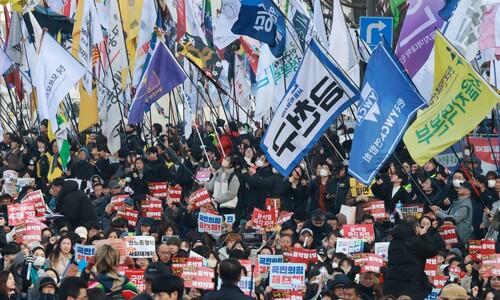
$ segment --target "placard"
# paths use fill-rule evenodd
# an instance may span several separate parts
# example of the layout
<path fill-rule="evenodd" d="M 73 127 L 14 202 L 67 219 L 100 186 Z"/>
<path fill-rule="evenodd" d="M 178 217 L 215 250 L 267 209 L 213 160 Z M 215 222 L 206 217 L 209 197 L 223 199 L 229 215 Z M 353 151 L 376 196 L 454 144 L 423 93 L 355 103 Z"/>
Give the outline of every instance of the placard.
<path fill-rule="evenodd" d="M 270 267 L 269 280 L 269 285 L 274 289 L 291 290 L 294 281 L 305 283 L 305 275 L 306 265 L 301 263 L 272 263 Z"/>
<path fill-rule="evenodd" d="M 273 290 L 272 292 L 273 300 L 303 300 L 302 292 L 301 291 L 283 290 Z"/>
<path fill-rule="evenodd" d="M 138 218 L 139 212 L 135 210 L 131 209 L 118 209 L 117 212 L 116 216 L 121 217 L 122 217 L 128 220 L 128 226 L 131 227 L 136 227 L 137 225 Z"/>
<path fill-rule="evenodd" d="M 196 268 L 203 267 L 203 258 L 199 257 L 173 257 L 172 260 L 172 270 L 173 274 L 182 277 L 183 271 L 192 268 Z"/>
<path fill-rule="evenodd" d="M 283 263 L 284 259 L 283 255 L 269 255 L 259 254 L 258 257 L 259 267 L 259 271 L 261 275 L 263 278 L 267 278 L 270 270 L 270 267 L 271 263 Z"/>
<path fill-rule="evenodd" d="M 126 251 L 128 256 L 132 258 L 152 258 L 155 253 L 156 248 L 155 247 L 155 238 L 152 236 L 131 236 L 123 238 L 125 245 Z"/>
<path fill-rule="evenodd" d="M 214 269 L 207 267 L 191 266 L 187 266 L 182 269 L 182 277 L 194 277 L 211 278 L 211 279 L 215 278 L 215 273 Z"/>
<path fill-rule="evenodd" d="M 125 247 L 125 243 L 123 239 L 105 239 L 101 240 L 97 240 L 93 241 L 95 248 L 96 253 L 99 249 L 101 247 L 104 245 L 110 245 L 115 246 L 118 250 L 120 254 L 120 264 L 124 263 L 125 258 L 127 255 Z"/>
<path fill-rule="evenodd" d="M 18 178 L 17 183 L 17 185 L 20 191 L 23 187 L 30 186 L 34 186 L 35 180 L 35 178 Z"/>
<path fill-rule="evenodd" d="M 285 222 L 291 219 L 292 218 L 294 213 L 292 212 L 288 212 L 290 213 L 280 214 L 276 222 L 276 225 L 279 226 L 280 226 Z"/>
<path fill-rule="evenodd" d="M 292 251 L 283 252 L 283 256 L 286 262 L 297 263 L 303 263 L 307 265 L 310 262 L 318 263 L 318 258 L 317 251 L 314 249 L 306 249 L 298 247 L 295 247 L 290 250 Z"/>
<path fill-rule="evenodd" d="M 178 186 L 169 186 L 167 192 L 167 199 L 169 199 L 172 203 L 173 204 L 179 204 L 181 203 L 182 193 L 182 187 Z"/>
<path fill-rule="evenodd" d="M 384 265 L 384 261 L 382 257 L 379 255 L 372 253 L 360 253 L 358 254 L 354 254 L 353 256 L 355 265 L 356 265 L 360 266 L 361 270 L 360 269 L 360 274 L 368 272 L 380 273 L 380 268 Z"/>
<path fill-rule="evenodd" d="M 364 241 L 359 239 L 358 240 L 341 238 L 337 238 L 336 249 L 336 253 L 344 253 L 348 255 L 351 255 L 357 253 L 362 253 L 364 249 Z"/>
<path fill-rule="evenodd" d="M 340 213 L 346 216 L 347 224 L 355 224 L 356 212 L 356 207 L 353 207 L 345 205 L 341 205 L 341 208 Z"/>
<path fill-rule="evenodd" d="M 486 270 L 483 275 L 483 277 L 493 277 L 500 276 L 500 254 L 491 254 L 489 255 L 483 255 L 482 258 L 482 266 L 486 268 Z"/>
<path fill-rule="evenodd" d="M 424 206 L 423 204 L 403 204 L 401 210 L 401 212 L 403 216 L 403 218 L 405 218 L 409 216 L 413 216 L 419 219 L 421 218 L 423 214 L 423 210 Z"/>
<path fill-rule="evenodd" d="M 147 200 L 142 200 L 141 202 L 141 206 L 142 216 L 151 218 L 155 220 L 161 220 L 163 212 L 161 200 L 156 199 L 147 197 Z"/>
<path fill-rule="evenodd" d="M 130 282 L 134 284 L 141 293 L 145 291 L 145 284 L 144 279 L 145 269 L 128 269 L 126 270 L 125 271 L 125 275 L 129 278 Z"/>
<path fill-rule="evenodd" d="M 371 200 L 367 202 L 363 202 L 363 210 L 364 214 L 368 214 L 372 215 L 375 219 L 375 220 L 384 219 L 386 214 L 384 201 L 378 200 Z"/>
<path fill-rule="evenodd" d="M 386 262 L 388 259 L 388 250 L 390 243 L 391 242 L 376 242 L 375 245 L 375 254 L 376 254 L 380 255 Z"/>
<path fill-rule="evenodd" d="M 351 193 L 352 197 L 357 197 L 361 195 L 365 195 L 369 197 L 370 197 L 374 196 L 371 190 L 371 185 L 376 182 L 374 180 L 370 186 L 370 187 L 367 186 L 363 184 L 356 179 L 354 178 L 350 178 L 349 181 L 350 181 L 350 185 Z"/>
<path fill-rule="evenodd" d="M 185 288 L 194 288 L 204 290 L 214 290 L 215 288 L 215 283 L 210 278 L 198 277 L 191 277 L 189 278 L 185 278 L 184 285 Z"/>
<path fill-rule="evenodd" d="M 275 212 L 275 220 L 277 220 L 279 216 L 279 212 L 281 211 L 281 199 L 279 198 L 266 198 L 266 210 Z"/>
<path fill-rule="evenodd" d="M 235 221 L 236 217 L 235 214 L 224 214 L 225 222 L 231 225 L 232 226 Z"/>
<path fill-rule="evenodd" d="M 444 241 L 446 245 L 457 244 L 458 242 L 458 237 L 454 226 L 449 226 L 451 225 L 446 226 L 444 225 L 440 227 L 439 232 L 440 235 Z"/>
<path fill-rule="evenodd" d="M 343 225 L 343 232 L 344 238 L 357 239 L 361 239 L 366 240 L 369 238 L 375 239 L 373 224 L 346 224 L 348 225 Z"/>
<path fill-rule="evenodd" d="M 23 222 L 16 225 L 15 228 L 15 233 L 13 238 L 17 243 L 22 244 L 28 245 L 31 243 L 40 241 L 40 238 L 42 229 L 47 228 L 46 224 L 45 224 L 34 218 L 28 218 L 27 220 L 23 220 Z"/>
<path fill-rule="evenodd" d="M 199 208 L 207 204 L 211 203 L 211 199 L 207 189 L 206 188 L 202 188 L 192 193 L 189 198 L 189 202 L 193 207 L 193 209 Z"/>
<path fill-rule="evenodd" d="M 159 198 L 163 198 L 163 199 L 167 197 L 167 182 L 148 182 L 148 184 L 149 192 L 152 197 Z"/>
<path fill-rule="evenodd" d="M 255 229 L 264 229 L 267 231 L 271 231 L 275 225 L 276 223 L 276 213 L 273 211 L 267 211 L 261 210 L 257 208 L 254 208 L 252 215 L 252 225 L 253 223 Z"/>
<path fill-rule="evenodd" d="M 34 205 L 29 203 L 25 203 L 27 204 L 14 204 L 8 205 L 7 209 L 8 213 L 8 218 L 9 226 L 14 226 L 23 223 L 29 218 L 36 218 L 36 213 Z"/>
<path fill-rule="evenodd" d="M 196 172 L 195 178 L 199 181 L 207 182 L 210 181 L 212 173 L 211 172 L 209 169 L 201 169 Z"/>
<path fill-rule="evenodd" d="M 12 184 L 17 185 L 18 181 L 18 174 L 16 171 L 10 170 L 5 170 L 3 173 L 3 179 L 4 183 L 8 183 Z"/>
<path fill-rule="evenodd" d="M 126 195 L 115 195 L 117 196 L 113 196 L 110 201 L 111 206 L 111 210 L 114 212 L 115 211 L 120 207 L 121 207 L 125 199 L 130 198 L 130 196 Z"/>
<path fill-rule="evenodd" d="M 436 257 L 426 259 L 426 261 L 424 269 L 425 274 L 429 277 L 432 277 L 437 276 L 437 267 L 438 269 L 437 260 L 437 256 L 434 256 Z"/>
<path fill-rule="evenodd" d="M 41 221 L 44 222 L 46 221 L 46 216 L 45 216 L 47 212 L 46 205 L 41 190 L 36 190 L 25 195 L 21 201 L 21 204 L 33 204 L 34 207 L 36 212 L 36 218 Z"/>
<path fill-rule="evenodd" d="M 75 261 L 80 262 L 78 261 L 84 260 L 88 261 L 89 258 L 95 255 L 95 248 L 97 248 L 93 245 L 89 245 L 75 244 Z"/>
<path fill-rule="evenodd" d="M 204 213 L 200 211 L 198 215 L 198 230 L 201 234 L 201 232 L 206 232 L 214 236 L 220 236 L 222 233 L 222 216 L 215 215 L 206 213 Z"/>

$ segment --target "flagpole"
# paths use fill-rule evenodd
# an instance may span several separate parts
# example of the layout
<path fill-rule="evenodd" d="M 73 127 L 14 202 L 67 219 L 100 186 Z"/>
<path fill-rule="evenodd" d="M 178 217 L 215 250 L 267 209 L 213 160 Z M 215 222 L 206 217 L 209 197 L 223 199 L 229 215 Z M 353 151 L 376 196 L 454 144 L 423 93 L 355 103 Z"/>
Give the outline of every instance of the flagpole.
<path fill-rule="evenodd" d="M 489 134 L 487 126 L 485 121 L 483 118 L 483 126 L 484 126 L 487 137 L 490 147 L 491 153 L 493 157 L 495 165 L 497 169 L 497 174 L 500 174 L 500 170 L 496 157 L 493 146 L 491 140 L 490 134 Z"/>
<path fill-rule="evenodd" d="M 472 178 L 469 172 L 465 166 L 452 145 L 450 148 L 451 148 L 455 156 L 460 164 L 461 168 L 465 174 L 467 179 L 472 182 Z M 472 184 L 473 189 L 476 195 L 481 201 L 485 207 L 487 207 L 486 206 L 483 200 L 481 199 L 480 194 L 475 185 L 476 184 Z"/>

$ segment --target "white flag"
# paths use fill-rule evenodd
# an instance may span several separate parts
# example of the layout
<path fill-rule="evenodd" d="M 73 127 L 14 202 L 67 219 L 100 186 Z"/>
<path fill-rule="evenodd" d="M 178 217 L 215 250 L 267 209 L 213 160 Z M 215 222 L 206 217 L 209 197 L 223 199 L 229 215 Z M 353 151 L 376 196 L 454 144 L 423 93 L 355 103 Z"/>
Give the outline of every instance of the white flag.
<path fill-rule="evenodd" d="M 321 5 L 321 0 L 314 0 L 314 9 L 313 22 L 317 31 L 318 35 L 318 37 L 323 45 L 327 48 L 328 48 L 328 43 L 324 20 L 323 15 L 323 11 Z"/>
<path fill-rule="evenodd" d="M 45 34 L 42 40 L 42 44 L 40 48 L 36 75 L 33 79 L 34 84 L 37 89 L 40 117 L 42 119 L 48 119 L 53 124 L 58 124 L 56 118 L 59 105 L 64 98 L 85 73 L 85 69 L 77 60 L 52 38 L 49 34 Z"/>
<path fill-rule="evenodd" d="M 232 33 L 231 29 L 235 22 L 237 21 L 239 12 L 241 7 L 241 2 L 238 0 L 222 0 L 221 12 L 217 20 L 217 23 L 214 29 L 213 36 L 214 43 L 217 48 L 223 49 L 241 36 Z"/>
<path fill-rule="evenodd" d="M 89 0 L 79 0 L 84 2 L 82 17 L 82 27 L 80 33 L 80 39 L 78 53 L 79 58 L 81 63 L 85 66 L 88 71 L 93 70 L 92 59 L 93 46 L 103 41 L 102 31 L 96 9 L 93 1 Z M 86 72 L 82 80 L 83 86 L 91 98 L 92 94 L 92 73 Z"/>
<path fill-rule="evenodd" d="M 136 55 L 133 76 L 133 82 L 132 80 L 133 87 L 138 87 L 140 83 L 141 78 L 146 66 L 145 62 L 148 54 L 153 49 L 150 49 L 150 42 L 154 28 L 156 23 L 157 15 L 154 1 L 144 1 L 142 9 L 141 16 L 138 38 L 137 42 Z"/>

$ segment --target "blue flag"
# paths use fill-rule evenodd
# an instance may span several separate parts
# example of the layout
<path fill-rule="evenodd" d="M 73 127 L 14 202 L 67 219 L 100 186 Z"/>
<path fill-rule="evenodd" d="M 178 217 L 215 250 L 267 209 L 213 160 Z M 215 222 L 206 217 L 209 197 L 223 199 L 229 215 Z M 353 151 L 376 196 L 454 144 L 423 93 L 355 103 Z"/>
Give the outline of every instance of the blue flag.
<path fill-rule="evenodd" d="M 275 57 L 279 57 L 283 54 L 286 44 L 285 40 L 286 36 L 285 25 L 285 19 L 283 15 L 272 2 L 272 0 L 241 0 L 241 8 L 238 14 L 238 19 L 234 24 L 231 30 L 236 34 L 246 35 L 268 44 L 272 53 Z"/>
<path fill-rule="evenodd" d="M 456 8 L 458 4 L 459 0 L 446 0 L 446 3 L 444 7 L 440 10 L 438 14 L 440 15 L 443 20 L 448 21 L 451 17 Z"/>
<path fill-rule="evenodd" d="M 361 93 L 361 98 L 356 120 L 352 151 L 350 156 L 348 172 L 365 185 L 369 185 L 381 167 L 392 153 L 402 137 L 413 115 L 427 103 L 418 92 L 409 77 L 404 71 L 397 58 L 385 40 L 376 47 L 369 60 Z"/>
<path fill-rule="evenodd" d="M 184 81 L 187 78 L 185 74 L 163 43 L 158 42 L 142 80 L 138 88 L 131 106 L 128 118 L 128 124 L 132 125 L 137 124 L 142 122 L 144 118 L 144 112 L 151 107 L 151 105 Z"/>

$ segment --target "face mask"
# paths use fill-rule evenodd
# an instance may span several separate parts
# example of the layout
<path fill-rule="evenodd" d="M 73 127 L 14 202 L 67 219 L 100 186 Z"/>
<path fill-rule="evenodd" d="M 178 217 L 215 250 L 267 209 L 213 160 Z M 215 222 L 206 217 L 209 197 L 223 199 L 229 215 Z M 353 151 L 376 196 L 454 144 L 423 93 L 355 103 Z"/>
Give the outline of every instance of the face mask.
<path fill-rule="evenodd" d="M 261 160 L 257 160 L 255 163 L 256 166 L 258 167 L 262 167 L 263 166 L 263 162 Z"/>
<path fill-rule="evenodd" d="M 45 148 L 39 148 L 38 151 L 41 152 L 45 152 Z"/>
<path fill-rule="evenodd" d="M 464 151 L 464 155 L 466 156 L 470 156 L 470 150 L 469 149 L 465 149 Z"/>
<path fill-rule="evenodd" d="M 461 187 L 461 185 L 464 181 L 458 179 L 454 179 L 453 181 L 453 185 L 456 189 L 457 188 Z"/>
<path fill-rule="evenodd" d="M 207 262 L 207 266 L 210 268 L 215 268 L 217 264 L 217 260 L 215 259 L 208 259 Z"/>
<path fill-rule="evenodd" d="M 321 177 L 325 177 L 328 176 L 328 172 L 324 169 L 321 169 L 320 171 L 320 175 Z"/>
<path fill-rule="evenodd" d="M 304 163 L 300 163 L 300 167 L 303 169 L 307 168 L 306 167 L 306 164 Z"/>
<path fill-rule="evenodd" d="M 488 180 L 488 187 L 490 188 L 494 188 L 496 183 L 496 180 Z"/>
<path fill-rule="evenodd" d="M 45 262 L 45 258 L 44 258 L 40 256 L 38 256 L 33 263 L 33 264 L 35 267 L 39 267 L 43 266 Z"/>
<path fill-rule="evenodd" d="M 332 262 L 332 268 L 338 268 L 338 262 Z"/>

